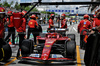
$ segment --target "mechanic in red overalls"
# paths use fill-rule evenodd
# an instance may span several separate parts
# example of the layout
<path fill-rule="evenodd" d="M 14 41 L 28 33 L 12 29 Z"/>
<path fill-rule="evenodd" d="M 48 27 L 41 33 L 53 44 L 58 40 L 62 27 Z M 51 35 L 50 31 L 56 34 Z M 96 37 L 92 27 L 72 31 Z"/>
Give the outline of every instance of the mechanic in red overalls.
<path fill-rule="evenodd" d="M 12 34 L 12 44 L 15 44 L 15 30 L 14 26 L 13 21 L 12 11 L 8 11 L 7 16 L 8 14 L 7 21 L 9 21 L 8 28 L 8 34 L 5 39 L 6 42 Z"/>
<path fill-rule="evenodd" d="M 90 22 L 88 19 L 89 19 L 89 15 L 85 14 L 87 15 L 84 15 L 84 20 L 81 20 L 78 26 L 78 31 L 81 33 L 82 30 L 85 29 L 91 29 Z"/>
<path fill-rule="evenodd" d="M 62 14 L 61 17 L 61 28 L 67 28 L 67 20 L 65 19 L 66 15 L 64 14 Z"/>
<path fill-rule="evenodd" d="M 54 18 L 54 14 L 52 14 L 50 15 L 49 24 L 49 29 L 54 27 L 54 23 L 53 22 Z"/>
<path fill-rule="evenodd" d="M 83 49 L 84 49 L 84 48 L 81 41 L 83 41 L 83 39 L 84 35 L 81 35 L 81 31 L 85 29 L 91 29 L 91 25 L 89 24 L 91 24 L 89 20 L 87 19 L 89 19 L 89 15 L 85 14 L 87 15 L 84 15 L 84 20 L 81 20 L 78 26 L 78 33 L 80 33 L 80 48 Z"/>
<path fill-rule="evenodd" d="M 95 14 L 90 17 L 91 27 L 92 28 L 93 28 L 93 24 L 94 20 L 96 17 L 97 11 L 95 11 Z"/>
<path fill-rule="evenodd" d="M 100 10 L 99 8 L 96 12 L 96 18 L 94 18 L 93 27 L 98 29 L 99 31 L 100 25 Z"/>
<path fill-rule="evenodd" d="M 49 24 L 49 28 L 47 30 L 48 33 L 50 29 L 53 28 L 54 28 L 54 21 L 53 23 L 54 17 L 56 15 L 52 14 L 50 15 Z"/>
<path fill-rule="evenodd" d="M 23 20 L 22 24 L 17 30 L 19 37 L 19 47 L 20 47 L 22 42 L 24 39 L 24 38 L 26 31 L 26 19 L 24 18 L 22 18 L 22 22 Z M 28 11 L 22 11 L 22 15 L 25 15 L 27 12 Z"/>
<path fill-rule="evenodd" d="M 94 18 L 93 27 L 94 28 L 98 30 L 100 33 L 100 10 L 99 8 L 96 12 L 96 18 Z M 100 43 L 99 45 L 98 52 L 96 56 L 97 57 L 95 63 L 96 61 L 96 66 L 100 66 Z M 93 34 L 95 32 L 93 31 L 90 33 Z M 100 41 L 99 39 L 98 41 Z M 100 39 L 100 36 L 99 37 Z"/>
<path fill-rule="evenodd" d="M 17 30 L 19 38 L 19 47 L 17 55 L 16 59 L 17 58 L 20 56 L 20 50 L 19 50 L 21 47 L 22 42 L 25 38 L 24 39 L 26 32 L 26 18 L 22 18 L 22 22 L 23 20 L 22 24 Z M 28 11 L 22 11 L 22 15 L 25 15 L 27 12 Z"/>
<path fill-rule="evenodd" d="M 37 22 L 36 19 L 36 15 L 32 15 L 30 18 L 32 19 L 28 22 L 29 29 L 28 27 L 28 33 L 27 37 L 28 35 L 27 39 L 29 39 L 31 32 L 34 36 L 34 41 L 36 45 L 36 37 L 37 35 L 36 28 L 39 27 Z"/>
<path fill-rule="evenodd" d="M 1 50 L 3 43 L 4 45 L 4 25 L 6 21 L 5 18 L 5 9 L 2 7 L 0 7 L 0 48 Z"/>
<path fill-rule="evenodd" d="M 24 39 L 24 38 L 26 31 L 26 19 L 24 18 L 22 18 L 22 22 L 23 20 L 22 24 L 17 30 L 19 38 L 19 47 L 20 47 L 22 42 Z M 26 11 L 22 11 L 22 15 L 26 14 L 27 12 Z"/>

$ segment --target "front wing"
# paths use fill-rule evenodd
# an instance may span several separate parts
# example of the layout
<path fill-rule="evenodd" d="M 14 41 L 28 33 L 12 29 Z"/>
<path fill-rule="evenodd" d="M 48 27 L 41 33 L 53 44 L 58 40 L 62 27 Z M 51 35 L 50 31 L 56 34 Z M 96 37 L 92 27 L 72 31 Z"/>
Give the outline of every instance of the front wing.
<path fill-rule="evenodd" d="M 22 60 L 26 60 L 39 61 L 53 61 L 57 62 L 66 61 L 75 61 L 73 59 L 67 58 L 50 58 L 47 60 L 41 60 L 41 58 L 33 57 L 21 57 Z"/>

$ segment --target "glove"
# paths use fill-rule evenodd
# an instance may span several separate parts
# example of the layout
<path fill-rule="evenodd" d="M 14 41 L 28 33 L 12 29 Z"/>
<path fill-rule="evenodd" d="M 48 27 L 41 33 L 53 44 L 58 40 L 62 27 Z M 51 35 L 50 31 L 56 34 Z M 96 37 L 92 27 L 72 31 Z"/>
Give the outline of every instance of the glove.
<path fill-rule="evenodd" d="M 37 26 L 36 29 L 39 29 L 39 26 Z"/>

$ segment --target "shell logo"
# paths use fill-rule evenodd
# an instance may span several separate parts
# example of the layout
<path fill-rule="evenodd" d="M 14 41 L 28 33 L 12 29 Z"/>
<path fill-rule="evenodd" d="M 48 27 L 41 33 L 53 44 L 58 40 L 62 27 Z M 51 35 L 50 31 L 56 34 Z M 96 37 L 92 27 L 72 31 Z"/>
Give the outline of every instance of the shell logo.
<path fill-rule="evenodd" d="M 50 47 L 50 45 L 46 45 L 46 47 Z"/>

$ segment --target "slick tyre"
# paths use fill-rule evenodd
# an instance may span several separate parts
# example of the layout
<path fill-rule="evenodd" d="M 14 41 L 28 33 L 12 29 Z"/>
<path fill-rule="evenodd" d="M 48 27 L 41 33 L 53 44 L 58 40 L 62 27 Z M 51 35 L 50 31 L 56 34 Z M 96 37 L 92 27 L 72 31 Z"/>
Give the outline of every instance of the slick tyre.
<path fill-rule="evenodd" d="M 28 40 L 24 40 L 22 43 L 21 49 L 21 53 L 22 55 L 31 54 L 33 51 L 34 46 L 33 45 L 35 44 L 33 40 L 26 39 Z"/>
<path fill-rule="evenodd" d="M 74 59 L 75 61 L 76 57 L 76 42 L 72 40 L 73 41 L 71 41 L 66 42 L 65 46 L 66 44 L 65 48 L 66 54 L 65 54 L 67 59 L 67 57 Z"/>
<path fill-rule="evenodd" d="M 0 50 L 0 60 L 2 61 L 6 61 L 10 59 L 12 55 L 12 51 L 10 45 L 8 44 L 7 44 L 3 45 L 3 46 Z"/>

